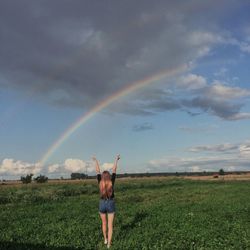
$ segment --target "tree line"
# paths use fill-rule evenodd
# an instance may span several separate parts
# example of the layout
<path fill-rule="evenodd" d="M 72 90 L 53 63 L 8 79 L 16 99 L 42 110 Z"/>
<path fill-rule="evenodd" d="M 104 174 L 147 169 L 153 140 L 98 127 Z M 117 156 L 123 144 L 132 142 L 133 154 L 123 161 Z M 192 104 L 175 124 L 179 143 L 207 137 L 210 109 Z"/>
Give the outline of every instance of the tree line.
<path fill-rule="evenodd" d="M 205 172 L 207 171 L 199 172 L 169 172 L 149 173 L 150 172 L 142 173 L 129 173 L 117 174 L 117 178 L 131 177 L 132 178 L 144 177 L 171 176 L 201 176 L 214 175 L 214 177 L 218 177 L 219 175 L 236 174 L 241 174 L 247 172 L 245 171 L 240 171 L 226 172 L 222 169 L 221 169 L 217 172 Z M 33 179 L 36 183 L 44 183 L 48 181 L 48 177 L 44 175 L 40 175 L 35 178 L 32 179 L 33 175 L 34 174 L 29 174 L 25 176 L 20 177 L 23 184 L 31 183 Z M 97 177 L 95 176 L 88 176 L 87 174 L 81 173 L 71 173 L 71 176 L 70 176 L 72 180 L 89 179 L 93 179 Z M 60 178 L 63 179 L 63 177 Z"/>
<path fill-rule="evenodd" d="M 33 174 L 29 174 L 25 176 L 21 176 L 21 180 L 23 184 L 27 184 L 32 182 L 32 180 Z M 40 175 L 35 178 L 33 180 L 38 183 L 44 183 L 48 181 L 48 177 L 47 177 L 43 175 Z"/>

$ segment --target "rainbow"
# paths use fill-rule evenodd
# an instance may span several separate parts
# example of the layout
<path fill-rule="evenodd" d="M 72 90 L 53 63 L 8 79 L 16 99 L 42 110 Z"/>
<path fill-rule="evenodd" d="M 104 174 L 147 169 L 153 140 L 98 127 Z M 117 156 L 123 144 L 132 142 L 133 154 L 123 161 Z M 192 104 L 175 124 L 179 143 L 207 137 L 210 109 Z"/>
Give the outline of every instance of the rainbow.
<path fill-rule="evenodd" d="M 143 79 L 136 81 L 121 89 L 116 92 L 95 106 L 90 110 L 78 119 L 67 129 L 62 134 L 52 145 L 43 156 L 40 161 L 41 164 L 44 165 L 57 149 L 78 129 L 97 113 L 99 112 L 115 101 L 124 96 L 150 84 L 160 80 L 166 77 L 169 77 L 177 74 L 187 69 L 186 65 L 173 69 L 167 69 Z"/>

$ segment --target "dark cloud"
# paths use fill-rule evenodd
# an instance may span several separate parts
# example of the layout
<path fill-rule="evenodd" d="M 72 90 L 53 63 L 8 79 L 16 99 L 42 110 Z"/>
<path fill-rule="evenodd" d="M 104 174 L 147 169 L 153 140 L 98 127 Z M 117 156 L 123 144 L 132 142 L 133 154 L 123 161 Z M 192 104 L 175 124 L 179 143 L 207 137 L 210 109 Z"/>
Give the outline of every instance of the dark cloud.
<path fill-rule="evenodd" d="M 70 2 L 65 0 L 55 1 L 19 1 L 1 1 L 0 6 L 0 87 L 22 91 L 30 96 L 39 97 L 54 105 L 72 107 L 79 107 L 87 109 L 134 81 L 145 78 L 163 70 L 176 68 L 193 62 L 205 55 L 215 46 L 226 42 L 216 24 L 220 21 L 221 13 L 232 11 L 237 4 L 233 1 L 226 5 L 222 0 L 215 10 L 211 1 L 190 1 L 186 2 L 170 1 L 110 1 L 78 1 Z M 221 99 L 219 85 L 209 86 L 204 86 L 205 80 L 198 76 L 192 75 L 181 82 L 172 82 L 179 87 L 186 87 L 190 98 L 184 98 L 174 91 L 173 95 L 166 90 L 150 88 L 144 91 L 139 91 L 128 101 L 121 102 L 109 107 L 109 111 L 134 115 L 150 115 L 160 112 L 175 110 L 182 110 L 193 116 L 205 112 L 227 120 L 246 119 L 250 117 L 248 113 L 240 114 L 242 103 L 232 103 L 230 98 L 235 93 L 234 89 L 221 89 L 227 98 Z M 238 87 L 237 91 L 239 98 L 243 93 Z"/>
<path fill-rule="evenodd" d="M 194 117 L 202 114 L 201 112 L 193 112 L 189 110 L 185 109 L 182 110 L 187 112 L 188 115 L 189 113 L 189 115 Z"/>
<path fill-rule="evenodd" d="M 189 99 L 183 98 L 183 91 L 179 91 L 175 90 L 170 95 L 168 92 L 164 91 L 150 95 L 150 98 L 148 98 L 147 90 L 144 95 L 141 93 L 139 98 L 136 100 L 132 98 L 130 101 L 123 101 L 118 103 L 113 107 L 111 108 L 112 112 L 118 112 L 127 114 L 132 115 L 151 115 L 156 114 L 160 112 L 165 112 L 179 110 L 184 112 L 193 117 L 207 113 L 207 114 L 216 116 L 224 120 L 231 120 L 250 119 L 250 113 L 242 113 L 241 110 L 244 105 L 241 100 L 233 98 L 225 100 L 212 96 L 208 96 L 204 90 L 205 89 L 209 89 L 209 85 L 196 92 L 185 90 L 186 94 L 185 95 L 189 97 Z"/>
<path fill-rule="evenodd" d="M 217 127 L 213 125 L 207 126 L 208 125 L 205 125 L 201 126 L 192 127 L 188 126 L 183 126 L 177 127 L 181 130 L 189 133 L 210 133 L 214 131 L 214 130 L 218 128 Z"/>
<path fill-rule="evenodd" d="M 51 103 L 61 105 L 76 107 L 88 107 L 103 99 L 130 82 L 143 78 L 165 69 L 177 67 L 195 60 L 203 55 L 214 45 L 218 42 L 218 38 L 214 31 L 214 24 L 207 22 L 207 17 L 215 21 L 220 11 L 229 11 L 229 7 L 218 4 L 216 11 L 210 1 L 191 1 L 187 2 L 167 1 L 124 1 L 78 1 L 70 2 L 65 0 L 55 1 L 0 1 L 0 69 L 1 85 L 20 90 L 33 96 L 40 96 Z M 161 109 L 159 104 L 153 103 L 155 109 Z M 165 103 L 166 108 L 170 107 L 171 103 Z"/>
<path fill-rule="evenodd" d="M 250 113 L 241 113 L 241 110 L 244 105 L 244 99 L 250 96 L 250 90 L 236 87 L 231 87 L 217 81 L 215 83 L 207 84 L 203 87 L 190 93 L 190 98 L 182 100 L 182 104 L 185 108 L 198 109 L 209 114 L 217 116 L 225 120 L 229 120 L 248 119 L 250 118 Z"/>
<path fill-rule="evenodd" d="M 194 147 L 193 147 L 188 151 L 195 152 L 229 152 L 231 153 L 232 151 L 239 150 L 239 144 L 220 144 L 218 145 L 205 145 Z"/>
<path fill-rule="evenodd" d="M 136 132 L 142 132 L 140 131 L 150 130 L 154 129 L 154 127 L 152 123 L 142 123 L 144 124 L 140 124 L 134 125 L 132 130 Z"/>
<path fill-rule="evenodd" d="M 118 113 L 117 112 L 130 115 L 142 115 L 140 116 L 154 115 L 160 112 L 171 111 L 176 110 L 181 108 L 181 104 L 180 104 L 179 100 L 175 99 L 172 92 L 162 89 L 158 89 L 150 88 L 142 91 L 137 91 L 130 96 L 129 100 L 123 100 L 117 101 L 114 105 L 109 108 L 109 111 Z"/>
<path fill-rule="evenodd" d="M 242 104 L 234 104 L 227 102 L 215 100 L 212 98 L 208 99 L 201 96 L 194 98 L 190 100 L 184 100 L 182 101 L 182 105 L 186 107 L 199 109 L 203 111 L 204 112 L 217 116 L 223 119 L 229 120 L 233 118 L 240 110 L 242 106 Z"/>
<path fill-rule="evenodd" d="M 144 108 L 148 108 L 156 112 L 158 112 L 170 110 L 175 110 L 180 108 L 180 104 L 176 100 L 172 99 L 167 99 L 165 100 L 156 100 L 152 101 L 144 106 L 146 107 Z"/>

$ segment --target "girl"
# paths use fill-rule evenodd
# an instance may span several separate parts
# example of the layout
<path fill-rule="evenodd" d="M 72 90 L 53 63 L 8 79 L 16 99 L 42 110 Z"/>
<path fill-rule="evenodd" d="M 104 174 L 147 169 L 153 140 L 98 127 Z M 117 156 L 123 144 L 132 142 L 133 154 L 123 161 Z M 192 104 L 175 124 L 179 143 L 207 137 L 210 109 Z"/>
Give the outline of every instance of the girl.
<path fill-rule="evenodd" d="M 117 165 L 119 158 L 120 160 L 120 155 L 117 155 L 112 170 L 112 175 L 107 171 L 103 171 L 102 175 L 100 172 L 100 169 L 98 161 L 94 156 L 93 159 L 95 161 L 96 167 L 97 178 L 99 186 L 100 192 L 99 211 L 102 222 L 102 228 L 104 239 L 104 244 L 107 244 L 107 248 L 110 248 L 113 230 L 113 222 L 115 211 L 114 189 L 114 185 L 116 176 Z M 108 218 L 108 239 L 106 234 L 107 228 L 107 223 L 106 214 Z"/>

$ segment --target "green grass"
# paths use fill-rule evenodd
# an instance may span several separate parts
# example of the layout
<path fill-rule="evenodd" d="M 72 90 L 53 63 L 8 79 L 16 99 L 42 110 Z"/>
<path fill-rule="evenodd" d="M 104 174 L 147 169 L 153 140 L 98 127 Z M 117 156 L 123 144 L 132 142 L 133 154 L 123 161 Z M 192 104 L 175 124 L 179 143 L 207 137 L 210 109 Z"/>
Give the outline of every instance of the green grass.
<path fill-rule="evenodd" d="M 172 249 L 238 249 L 250 249 L 250 181 L 212 181 L 195 181 L 163 178 L 155 179 L 132 179 L 127 181 L 117 180 L 115 190 L 117 211 L 114 223 L 114 229 L 112 249 Z M 98 212 L 98 188 L 95 181 L 87 181 L 82 183 L 58 184 L 23 185 L 19 187 L 0 187 L 0 249 L 79 249 L 105 249 L 101 231 L 101 223 Z"/>

